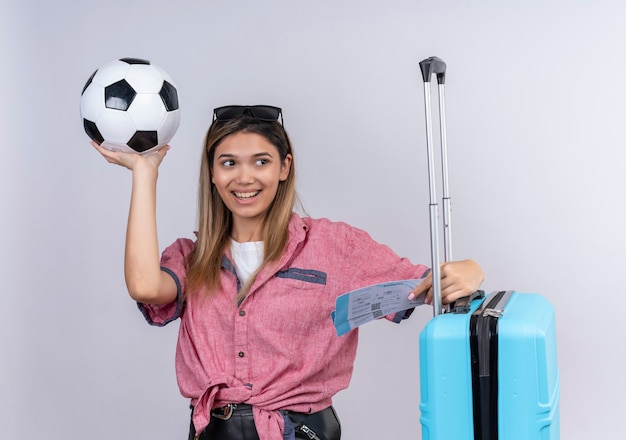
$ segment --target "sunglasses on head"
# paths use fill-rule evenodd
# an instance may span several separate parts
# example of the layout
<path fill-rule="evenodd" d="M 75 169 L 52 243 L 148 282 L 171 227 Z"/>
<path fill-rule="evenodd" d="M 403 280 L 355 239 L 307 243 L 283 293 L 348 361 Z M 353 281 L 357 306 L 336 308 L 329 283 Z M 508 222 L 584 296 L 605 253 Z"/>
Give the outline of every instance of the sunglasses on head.
<path fill-rule="evenodd" d="M 213 121 L 217 120 L 222 122 L 237 119 L 245 115 L 247 115 L 259 120 L 273 122 L 278 121 L 280 116 L 281 125 L 284 125 L 282 113 L 282 108 L 266 105 L 243 106 L 239 105 L 232 105 L 215 108 L 213 112 Z"/>

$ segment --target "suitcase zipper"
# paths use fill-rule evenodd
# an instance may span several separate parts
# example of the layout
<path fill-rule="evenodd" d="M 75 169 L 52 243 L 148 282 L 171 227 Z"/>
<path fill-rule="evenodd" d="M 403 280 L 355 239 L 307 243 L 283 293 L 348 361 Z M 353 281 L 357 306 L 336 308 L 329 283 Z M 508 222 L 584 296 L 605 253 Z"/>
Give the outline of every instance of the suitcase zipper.
<path fill-rule="evenodd" d="M 479 309 L 473 314 L 477 316 L 476 325 L 476 333 L 478 345 L 478 353 L 479 377 L 484 377 L 489 376 L 490 372 L 491 349 L 490 344 L 492 337 L 492 324 L 490 319 L 479 319 L 482 318 L 498 318 L 502 315 L 503 309 L 497 307 L 505 293 L 504 290 L 496 294 L 489 300 L 487 304 L 483 303 Z"/>
<path fill-rule="evenodd" d="M 493 350 L 490 343 L 493 338 L 497 338 L 497 319 L 503 316 L 505 306 L 513 292 L 511 291 L 501 291 L 492 296 L 486 305 L 485 302 L 474 314 L 479 316 L 476 323 L 476 330 L 478 341 L 479 377 L 485 377 L 490 375 L 491 355 Z M 495 318 L 494 322 L 490 319 L 479 319 L 482 318 Z"/>
<path fill-rule="evenodd" d="M 472 375 L 474 410 L 474 429 L 475 439 L 482 440 L 496 440 L 498 436 L 497 394 L 498 384 L 497 380 L 498 356 L 497 322 L 504 312 L 504 308 L 513 291 L 502 291 L 494 294 L 474 312 L 470 320 L 470 344 L 472 355 Z"/>
<path fill-rule="evenodd" d="M 494 295 L 494 298 L 490 300 L 488 304 L 483 306 L 479 309 L 483 317 L 489 317 L 498 318 L 502 317 L 504 311 L 504 307 L 507 303 L 512 295 L 513 291 L 501 291 Z"/>

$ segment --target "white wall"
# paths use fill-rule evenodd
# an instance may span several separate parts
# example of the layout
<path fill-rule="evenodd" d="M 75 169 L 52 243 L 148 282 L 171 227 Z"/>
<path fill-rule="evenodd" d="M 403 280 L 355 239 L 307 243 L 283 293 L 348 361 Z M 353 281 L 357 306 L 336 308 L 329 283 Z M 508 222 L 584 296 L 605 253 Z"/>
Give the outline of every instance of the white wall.
<path fill-rule="evenodd" d="M 173 366 L 177 324 L 161 329 L 148 327 L 125 292 L 121 268 L 130 179 L 126 170 L 108 165 L 90 146 L 80 124 L 78 106 L 81 88 L 92 71 L 106 61 L 123 56 L 145 57 L 165 67 L 179 84 L 183 120 L 160 175 L 159 230 L 162 247 L 179 236 L 190 236 L 195 223 L 195 193 L 200 143 L 214 107 L 231 103 L 270 103 L 282 106 L 297 152 L 300 194 L 310 215 L 352 222 L 414 261 L 429 262 L 426 172 L 422 93 L 418 61 L 434 54 L 448 62 L 447 96 L 451 181 L 454 208 L 455 258 L 477 258 L 487 274 L 485 290 L 514 289 L 545 294 L 557 307 L 563 439 L 622 438 L 624 380 L 623 341 L 625 321 L 622 308 L 626 212 L 623 194 L 626 181 L 624 138 L 626 7 L 620 1 L 432 2 L 401 0 L 375 1 L 192 1 L 24 2 L 2 0 L 0 15 L 2 66 L 0 73 L 2 152 L 0 159 L 1 210 L 0 438 L 44 437 L 52 439 L 186 439 L 188 404 L 178 395 Z M 417 335 L 431 313 L 425 309 L 400 327 L 379 322 L 364 326 L 352 386 L 335 399 L 347 439 L 420 439 Z"/>

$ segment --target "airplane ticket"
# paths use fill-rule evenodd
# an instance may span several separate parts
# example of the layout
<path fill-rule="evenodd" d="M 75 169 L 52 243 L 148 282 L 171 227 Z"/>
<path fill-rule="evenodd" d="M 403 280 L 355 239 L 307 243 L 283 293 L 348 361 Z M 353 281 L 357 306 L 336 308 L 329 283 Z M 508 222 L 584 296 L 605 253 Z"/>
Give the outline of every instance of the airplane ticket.
<path fill-rule="evenodd" d="M 413 300 L 408 300 L 408 294 L 423 280 L 419 279 L 410 279 L 387 282 L 369 286 L 343 294 L 336 299 L 336 307 L 332 314 L 332 318 L 338 334 L 340 336 L 357 327 L 373 320 L 392 314 L 419 306 L 424 304 L 425 295 L 421 295 Z"/>

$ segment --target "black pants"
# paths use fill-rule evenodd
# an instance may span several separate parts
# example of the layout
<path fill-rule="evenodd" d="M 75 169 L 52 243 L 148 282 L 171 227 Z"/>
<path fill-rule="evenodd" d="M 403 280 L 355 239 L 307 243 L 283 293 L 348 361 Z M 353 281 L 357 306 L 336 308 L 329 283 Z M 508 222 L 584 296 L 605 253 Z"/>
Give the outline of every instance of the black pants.
<path fill-rule="evenodd" d="M 239 405 L 228 420 L 223 420 L 212 416 L 209 425 L 199 436 L 198 440 L 259 440 L 254 422 L 251 405 Z M 334 409 L 332 406 L 316 413 L 309 414 L 284 411 L 291 420 L 295 428 L 295 439 L 312 440 L 312 434 L 316 435 L 320 440 L 340 440 L 341 434 L 341 425 Z M 196 435 L 195 429 L 192 422 L 190 426 L 189 440 L 194 440 Z"/>

